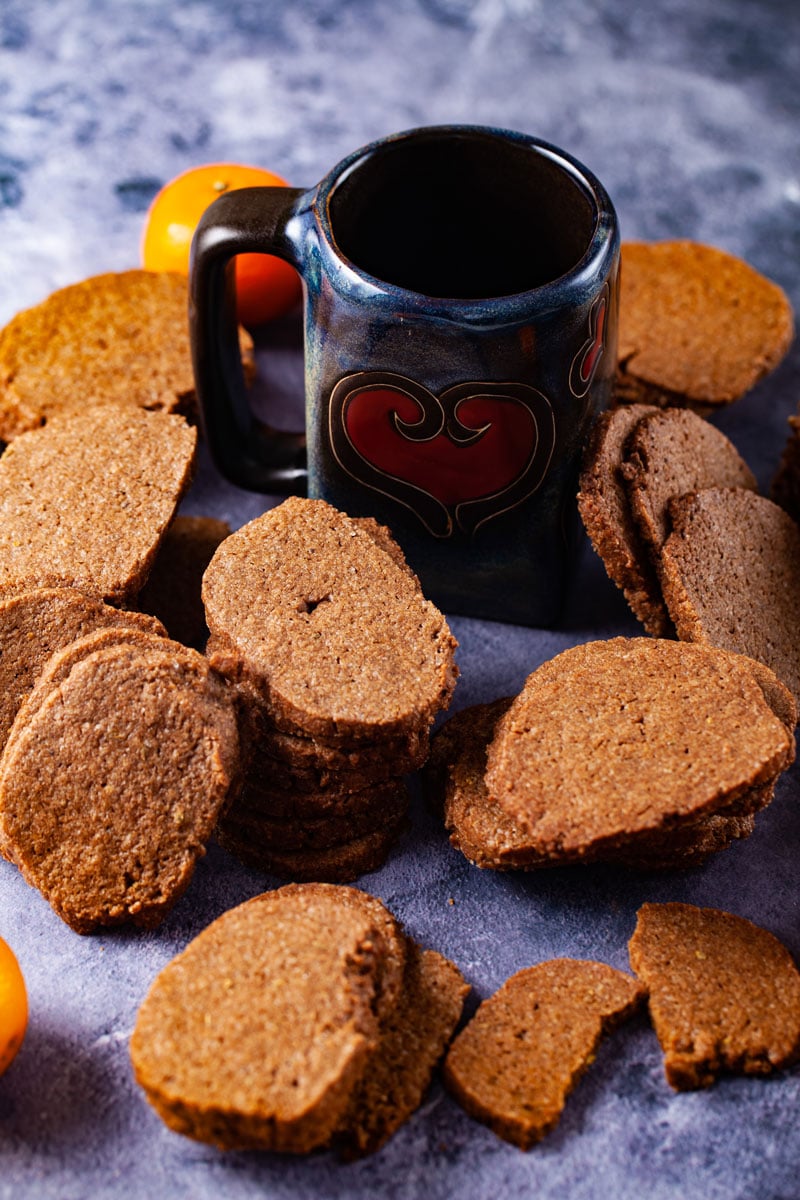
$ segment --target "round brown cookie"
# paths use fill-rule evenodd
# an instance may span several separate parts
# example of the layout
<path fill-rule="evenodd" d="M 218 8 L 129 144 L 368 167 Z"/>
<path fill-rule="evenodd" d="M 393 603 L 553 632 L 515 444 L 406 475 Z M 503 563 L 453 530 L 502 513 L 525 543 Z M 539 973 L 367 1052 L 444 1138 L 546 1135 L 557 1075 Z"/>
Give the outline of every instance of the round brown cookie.
<path fill-rule="evenodd" d="M 649 991 L 650 1014 L 663 1051 L 666 1079 L 678 1091 L 710 1086 L 722 1072 L 767 1074 L 800 1059 L 800 975 L 787 949 L 771 934 L 741 917 L 711 908 L 699 908 L 683 903 L 647 904 L 639 910 L 636 929 L 629 943 L 630 963 Z"/>
<path fill-rule="evenodd" d="M 359 1084 L 352 1096 L 348 1110 L 334 1140 L 342 1159 L 351 1160 L 378 1151 L 419 1106 L 429 1085 L 435 1068 L 449 1042 L 460 1016 L 469 987 L 454 964 L 433 950 L 424 950 L 410 941 L 401 1001 L 381 1026 L 379 1043 Z"/>
<path fill-rule="evenodd" d="M 396 565 L 406 572 L 421 590 L 419 579 L 407 564 L 403 551 L 392 535 L 388 527 L 380 524 L 372 517 L 351 518 L 357 526 L 367 533 L 379 548 L 389 555 Z"/>
<path fill-rule="evenodd" d="M 673 530 L 662 550 L 662 579 L 665 599 L 680 638 L 734 651 L 770 666 L 800 704 L 800 623 L 797 618 L 800 589 L 800 530 L 784 511 L 768 499 L 740 489 L 709 488 L 674 500 L 670 506 Z"/>
<path fill-rule="evenodd" d="M 485 779 L 490 793 L 529 837 L 532 849 L 547 858 L 603 854 L 637 835 L 647 835 L 722 809 L 762 784 L 769 784 L 794 760 L 794 742 L 784 725 L 772 712 L 746 663 L 708 647 L 660 640 L 616 638 L 606 642 L 594 642 L 565 651 L 536 670 L 500 722 L 489 749 Z"/>
<path fill-rule="evenodd" d="M 771 485 L 771 498 L 792 517 L 796 523 L 800 523 L 800 415 L 789 417 L 790 433 L 789 438 L 783 450 L 779 466 Z"/>
<path fill-rule="evenodd" d="M 380 1023 L 398 1003 L 405 962 L 405 945 L 395 921 L 379 902 L 355 889 L 292 885 L 252 899 L 220 916 L 159 974 L 140 1009 L 130 1044 L 135 1076 L 153 1107 L 172 1130 L 225 1149 L 262 1149 L 301 1153 L 327 1143 L 347 1112 L 350 1098 L 379 1039 Z"/>
<path fill-rule="evenodd" d="M 466 709 L 449 720 L 435 738 L 433 756 L 441 760 L 444 752 L 435 745 L 442 736 L 448 741 L 447 762 L 440 783 L 444 797 L 443 812 L 451 843 L 478 867 L 499 870 L 544 868 L 578 862 L 607 861 L 640 869 L 668 869 L 699 864 L 712 854 L 727 847 L 733 839 L 749 836 L 755 826 L 752 812 L 768 804 L 775 785 L 753 789 L 736 804 L 746 811 L 688 819 L 660 833 L 636 833 L 617 845 L 582 848 L 579 853 L 554 853 L 543 858 L 530 834 L 520 827 L 490 795 L 485 782 L 486 753 L 498 723 L 510 704 L 510 699 Z"/>
<path fill-rule="evenodd" d="M 95 276 L 54 292 L 41 303 L 17 314 L 0 332 L 0 441 L 8 442 L 20 434 L 39 427 L 61 413 L 82 411 L 87 404 L 110 401 L 152 410 L 194 412 L 196 405 L 189 342 L 187 280 L 178 274 L 133 270 Z M 239 340 L 247 372 L 253 374 L 252 338 L 242 329 Z"/>
<path fill-rule="evenodd" d="M 379 756 L 371 760 L 364 754 L 358 767 L 340 770 L 303 766 L 292 766 L 263 752 L 260 746 L 251 747 L 249 777 L 252 782 L 266 791 L 287 790 L 294 792 L 324 793 L 333 792 L 342 794 L 383 783 L 388 779 L 409 773 L 421 765 L 421 757 L 416 759 L 407 755 L 393 759 Z"/>
<path fill-rule="evenodd" d="M 402 784 L 395 787 L 375 790 L 371 803 L 360 811 L 349 811 L 339 814 L 334 810 L 312 818 L 295 815 L 278 820 L 272 811 L 268 815 L 263 808 L 254 806 L 249 792 L 242 795 L 219 820 L 219 827 L 223 835 L 230 833 L 234 839 L 249 840 L 255 845 L 280 852 L 323 850 L 363 837 L 395 820 L 399 814 L 406 814 L 408 809 L 408 793 Z"/>
<path fill-rule="evenodd" d="M 236 836 L 228 829 L 217 829 L 218 842 L 246 866 L 285 879 L 300 882 L 348 883 L 382 866 L 395 842 L 407 827 L 406 813 L 400 812 L 381 828 L 356 839 L 322 850 L 282 850 L 272 847 L 254 844 L 252 838 Z"/>
<path fill-rule="evenodd" d="M 423 597 L 415 581 L 353 521 L 324 502 L 292 497 L 235 533 L 220 545 L 203 579 L 203 595 L 212 641 L 211 659 L 216 666 L 253 689 L 278 726 L 331 740 L 370 741 L 420 730 L 449 701 L 457 673 L 453 657 L 456 644 L 441 613 Z"/>
<path fill-rule="evenodd" d="M 19 707 L 30 693 L 52 654 L 89 633 L 103 629 L 127 630 L 165 636 L 166 632 L 158 619 L 136 613 L 122 612 L 73 590 L 65 589 L 39 589 L 0 600 L 0 750 L 4 746 Z"/>
<path fill-rule="evenodd" d="M 407 791 L 403 779 L 388 779 L 353 792 L 332 790 L 312 792 L 261 786 L 248 777 L 242 795 L 242 803 L 251 811 L 282 822 L 313 821 L 329 817 L 339 819 L 358 819 L 365 813 L 373 810 L 377 804 L 393 808 L 407 805 Z"/>
<path fill-rule="evenodd" d="M 628 444 L 622 469 L 630 506 L 641 537 L 657 566 L 658 555 L 671 530 L 668 506 L 672 499 L 706 487 L 739 487 L 754 491 L 758 490 L 755 477 L 734 446 L 724 434 L 692 411 L 675 409 L 651 414 L 637 423 Z"/>
<path fill-rule="evenodd" d="M 354 821 L 360 823 L 368 814 L 380 811 L 394 811 L 408 806 L 408 794 L 404 779 L 388 779 L 353 792 L 332 790 L 312 792 L 260 787 L 248 778 L 240 800 L 242 809 L 278 822 L 287 823 L 303 823 L 332 819 L 338 822 Z"/>
<path fill-rule="evenodd" d="M 632 1015 L 645 999 L 645 989 L 629 976 L 599 962 L 557 959 L 519 971 L 479 1007 L 474 1017 L 454 1040 L 444 1064 L 444 1083 L 464 1109 L 502 1138 L 526 1151 L 557 1125 L 568 1095 L 593 1060 L 600 1038 Z"/>
<path fill-rule="evenodd" d="M 131 406 L 109 405 L 91 408 L 54 419 L 45 428 L 19 436 L 0 458 L 0 584 L 40 586 L 72 586 L 90 595 L 121 605 L 132 601 L 145 581 L 162 537 L 192 476 L 197 435 L 180 416 L 147 412 Z"/>
<path fill-rule="evenodd" d="M 291 733 L 276 728 L 259 707 L 250 704 L 249 713 L 250 739 L 255 759 L 264 758 L 270 766 L 274 759 L 298 774 L 308 772 L 320 776 L 346 774 L 350 772 L 380 772 L 382 776 L 408 774 L 422 766 L 429 752 L 429 724 L 425 722 L 424 727 L 412 730 L 398 738 L 382 738 L 373 742 L 336 743 Z"/>
<path fill-rule="evenodd" d="M 165 534 L 148 579 L 138 597 L 137 608 L 158 617 L 175 640 L 200 650 L 204 647 L 208 635 L 201 595 L 202 576 L 219 544 L 230 534 L 230 527 L 226 522 L 208 517 L 178 515 L 172 522 Z"/>
<path fill-rule="evenodd" d="M 655 243 L 623 242 L 619 323 L 617 398 L 621 401 L 694 408 L 704 412 L 734 402 L 777 365 L 791 345 L 794 329 L 791 305 L 781 289 L 743 261 L 719 249 L 689 241 L 667 241 Z"/>
<path fill-rule="evenodd" d="M 594 425 L 584 454 L 578 498 L 578 508 L 588 535 L 610 578 L 623 592 L 633 613 L 653 636 L 666 636 L 672 629 L 663 600 L 657 574 L 632 515 L 622 469 L 629 440 L 639 421 L 659 410 L 643 405 L 631 405 L 600 414 Z"/>
<path fill-rule="evenodd" d="M 149 927 L 157 924 L 185 890 L 224 805 L 239 779 L 238 734 L 235 711 L 227 689 L 201 656 L 165 640 L 157 648 L 119 643 L 80 659 L 16 733 L 0 764 L 0 829 L 17 865 L 57 912 L 77 933 L 128 921 Z"/>

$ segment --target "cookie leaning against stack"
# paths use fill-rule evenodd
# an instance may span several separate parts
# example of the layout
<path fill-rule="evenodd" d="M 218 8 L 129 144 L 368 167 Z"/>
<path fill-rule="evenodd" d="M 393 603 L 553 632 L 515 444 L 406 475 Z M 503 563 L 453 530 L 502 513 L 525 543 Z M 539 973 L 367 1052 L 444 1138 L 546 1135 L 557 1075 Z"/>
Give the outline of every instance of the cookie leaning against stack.
<path fill-rule="evenodd" d="M 324 884 L 290 885 L 250 900 L 218 918 L 160 973 L 141 1007 L 130 1046 L 136 1077 L 156 1111 L 172 1130 L 225 1149 L 260 1149 L 300 1153 L 333 1144 L 346 1159 L 377 1150 L 418 1106 L 458 1020 L 467 987 L 455 966 L 437 953 L 418 948 L 380 901 L 356 889 Z"/>
<path fill-rule="evenodd" d="M 750 656 L 772 669 L 800 701 L 800 626 L 796 619 L 796 598 L 800 591 L 800 531 L 788 514 L 771 501 L 756 494 L 754 477 L 727 437 L 692 412 L 633 405 L 600 416 L 585 454 L 578 503 L 584 525 L 608 572 L 648 631 L 660 637 L 675 631 L 680 639 L 700 642 Z"/>
<path fill-rule="evenodd" d="M 518 698 L 462 711 L 446 723 L 434 740 L 430 772 L 433 790 L 438 791 L 452 842 L 477 865 L 497 869 L 530 868 L 604 860 L 643 869 L 692 866 L 752 831 L 754 814 L 770 801 L 777 776 L 793 761 L 795 710 L 792 697 L 771 672 L 745 658 L 711 648 L 660 640 L 618 638 L 568 649 L 532 673 Z"/>
<path fill-rule="evenodd" d="M 380 865 L 404 821 L 407 799 L 401 776 L 419 766 L 427 755 L 429 728 L 437 712 L 448 704 L 455 681 L 454 640 L 441 613 L 423 597 L 419 584 L 386 531 L 372 521 L 353 520 L 323 502 L 292 498 L 224 540 L 204 576 L 203 595 L 210 634 L 207 652 L 213 665 L 237 684 L 246 709 L 252 750 L 245 792 L 219 825 L 220 841 L 249 864 L 296 880 L 346 881 Z"/>

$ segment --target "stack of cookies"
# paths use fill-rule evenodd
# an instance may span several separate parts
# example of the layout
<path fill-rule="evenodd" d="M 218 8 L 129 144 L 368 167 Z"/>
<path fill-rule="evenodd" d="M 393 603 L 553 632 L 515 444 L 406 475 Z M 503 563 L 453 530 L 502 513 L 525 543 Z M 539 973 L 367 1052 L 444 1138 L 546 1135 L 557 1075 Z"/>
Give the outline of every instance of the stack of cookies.
<path fill-rule="evenodd" d="M 418 947 L 379 900 L 355 889 L 324 884 L 290 885 L 255 898 L 223 914 L 158 975 L 139 1012 L 130 1048 L 137 1080 L 161 1118 L 172 1130 L 224 1149 L 257 1149 L 302 1153 L 333 1144 L 345 1159 L 376 1151 L 417 1108 L 459 1018 L 467 987 L 456 966 L 435 952 Z M 213 1014 L 213 1036 L 209 1037 L 209 1014 Z"/>
<path fill-rule="evenodd" d="M 716 646 L 755 658 L 773 670 L 800 702 L 800 626 L 796 619 L 796 598 L 800 592 L 800 529 L 782 508 L 756 493 L 754 476 L 725 435 L 691 411 L 631 405 L 600 416 L 585 455 L 578 501 L 583 523 L 610 576 L 623 591 L 634 613 L 650 633 Z"/>
<path fill-rule="evenodd" d="M 700 864 L 713 853 L 752 832 L 755 814 L 771 800 L 777 778 L 793 761 L 796 710 L 792 696 L 771 671 L 750 659 L 705 646 L 662 640 L 616 638 L 568 649 L 530 675 L 519 697 L 464 710 L 446 723 L 435 737 L 427 774 L 431 794 L 439 800 L 452 843 L 478 866 L 499 869 L 527 869 L 602 860 L 642 869 L 681 868 Z"/>
<path fill-rule="evenodd" d="M 408 799 L 402 776 L 423 764 L 428 752 L 430 727 L 438 710 L 446 707 L 456 680 L 455 642 L 441 613 L 422 594 L 419 584 L 387 531 L 370 519 L 351 519 L 324 502 L 291 498 L 224 540 L 204 575 L 203 596 L 210 635 L 207 652 L 214 667 L 235 683 L 241 696 L 250 751 L 246 788 L 217 828 L 220 841 L 247 864 L 293 880 L 347 881 L 378 867 L 405 824 Z"/>

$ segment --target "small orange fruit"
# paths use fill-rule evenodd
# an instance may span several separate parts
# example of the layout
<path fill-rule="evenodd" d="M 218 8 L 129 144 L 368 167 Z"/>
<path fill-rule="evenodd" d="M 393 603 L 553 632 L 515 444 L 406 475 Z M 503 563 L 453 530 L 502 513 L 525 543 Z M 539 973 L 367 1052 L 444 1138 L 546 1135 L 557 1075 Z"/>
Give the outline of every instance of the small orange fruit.
<path fill-rule="evenodd" d="M 262 168 L 233 164 L 210 164 L 190 169 L 166 184 L 156 196 L 147 214 L 141 247 L 141 261 L 145 270 L 174 271 L 188 275 L 190 245 L 195 230 L 205 209 L 224 192 L 251 186 L 288 186 L 282 178 Z M 298 273 L 282 259 L 265 254 L 240 254 L 235 261 L 238 319 L 246 326 L 259 325 L 291 310 L 300 298 L 301 291 Z"/>
<path fill-rule="evenodd" d="M 0 937 L 0 1076 L 7 1069 L 22 1044 L 27 1024 L 28 1015 L 27 996 L 23 977 L 15 955 L 5 941 Z"/>

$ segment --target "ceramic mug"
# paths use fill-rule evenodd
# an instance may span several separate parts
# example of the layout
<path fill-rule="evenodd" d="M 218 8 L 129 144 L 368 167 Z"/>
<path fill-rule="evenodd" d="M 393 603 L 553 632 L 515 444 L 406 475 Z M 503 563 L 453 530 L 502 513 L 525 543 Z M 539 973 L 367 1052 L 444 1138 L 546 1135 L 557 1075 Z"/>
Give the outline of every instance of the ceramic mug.
<path fill-rule="evenodd" d="M 594 416 L 608 401 L 615 368 L 619 237 L 614 209 L 600 182 L 574 158 L 550 144 L 520 133 L 474 126 L 420 128 L 383 139 L 349 155 L 313 189 L 251 188 L 224 194 L 206 211 L 195 236 L 192 255 L 190 320 L 195 376 L 207 440 L 220 473 L 243 488 L 273 493 L 306 491 L 353 516 L 374 516 L 393 531 L 428 596 L 447 611 L 531 625 L 551 625 L 559 618 L 570 559 L 569 546 L 581 449 Z M 304 283 L 306 432 L 279 433 L 257 421 L 248 406 L 236 339 L 231 259 L 240 252 L 276 254 L 296 266 Z"/>

